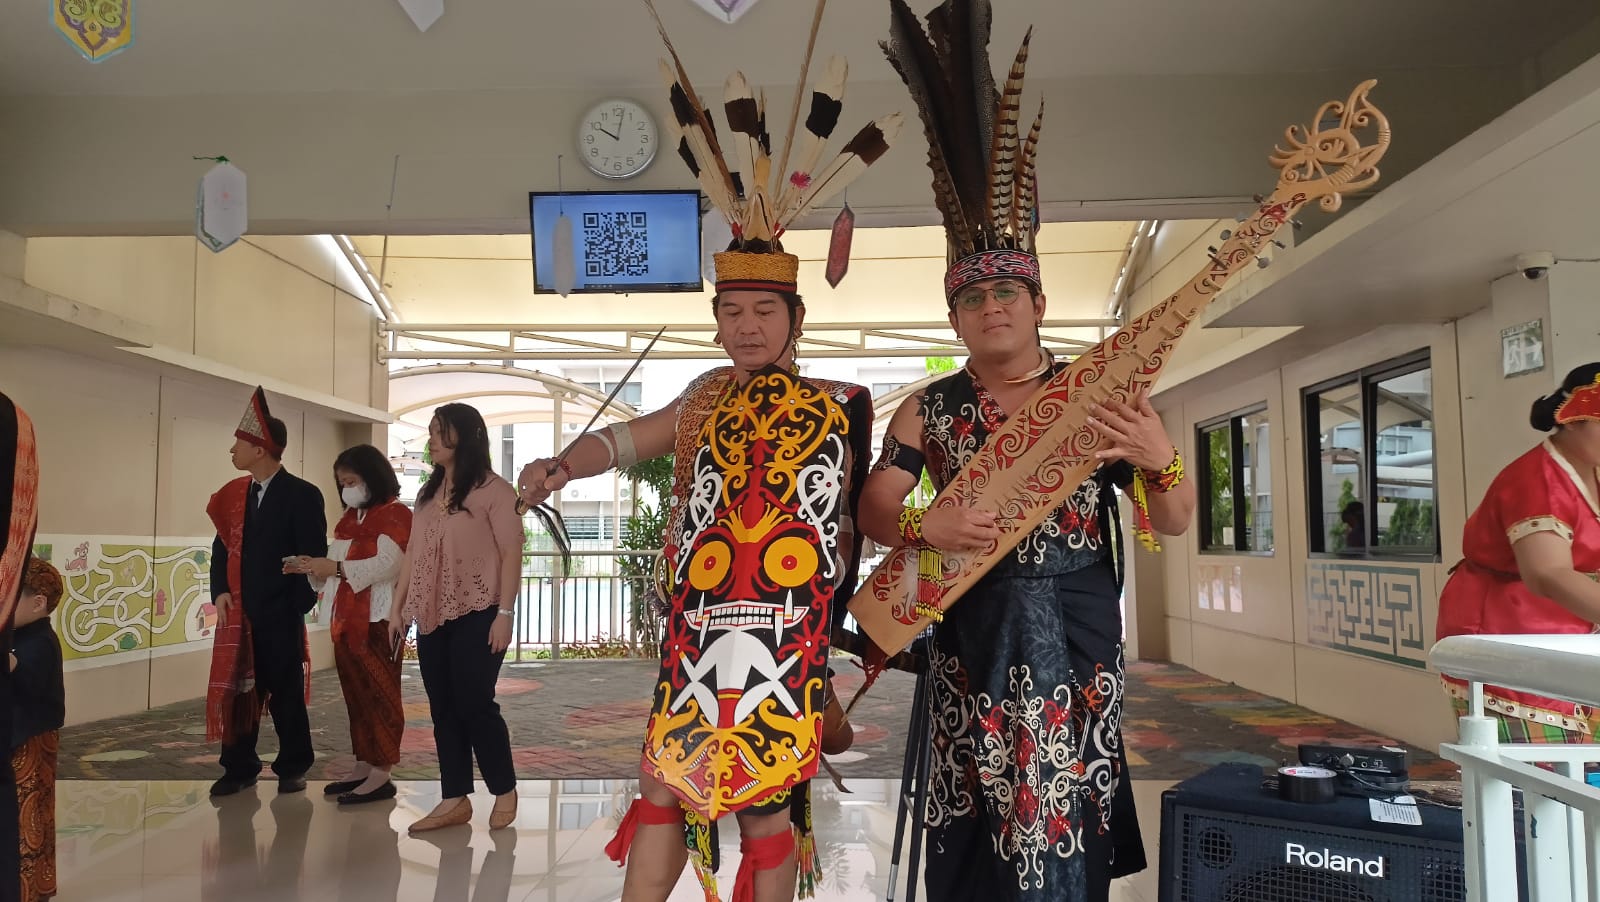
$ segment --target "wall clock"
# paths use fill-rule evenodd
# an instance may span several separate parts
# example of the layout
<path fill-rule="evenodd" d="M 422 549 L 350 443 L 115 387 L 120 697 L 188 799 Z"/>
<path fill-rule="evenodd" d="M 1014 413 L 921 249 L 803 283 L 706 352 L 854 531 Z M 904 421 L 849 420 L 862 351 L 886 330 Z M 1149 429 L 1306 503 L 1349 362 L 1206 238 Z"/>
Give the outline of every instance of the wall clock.
<path fill-rule="evenodd" d="M 577 131 L 577 145 L 580 158 L 595 173 L 606 178 L 623 179 L 639 175 L 655 158 L 659 137 L 657 124 L 647 109 L 635 101 L 623 99 L 607 99 L 596 104 L 584 114 Z"/>

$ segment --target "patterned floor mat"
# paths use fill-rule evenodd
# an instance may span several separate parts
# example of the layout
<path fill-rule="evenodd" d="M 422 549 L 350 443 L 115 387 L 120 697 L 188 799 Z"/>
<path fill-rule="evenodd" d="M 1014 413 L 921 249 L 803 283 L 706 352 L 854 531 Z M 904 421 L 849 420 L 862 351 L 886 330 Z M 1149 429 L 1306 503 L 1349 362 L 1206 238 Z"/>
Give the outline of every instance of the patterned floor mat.
<path fill-rule="evenodd" d="M 1139 661 L 1129 666 L 1123 724 L 1134 778 L 1180 781 L 1222 761 L 1249 761 L 1265 767 L 1292 761 L 1299 742 L 1326 741 L 1361 744 L 1400 744 L 1351 724 L 1168 663 Z M 575 660 L 507 665 L 499 682 L 498 699 L 510 727 L 518 776 L 525 779 L 616 779 L 635 774 L 657 666 L 652 660 Z M 64 779 L 167 780 L 219 776 L 215 747 L 204 743 L 203 705 L 196 701 L 167 706 L 137 715 L 87 723 L 61 731 L 59 776 Z M 852 718 L 858 733 L 853 749 L 831 760 L 844 777 L 887 778 L 900 776 L 906 723 L 916 682 L 910 674 L 887 673 L 857 707 Z M 332 669 L 314 675 L 310 714 L 317 757 L 311 779 L 338 779 L 352 763 L 344 701 Z M 407 722 L 397 779 L 434 779 L 438 774 L 427 703 L 414 665 L 407 665 L 403 687 Z M 1428 752 L 1411 748 L 1412 777 L 1419 780 L 1454 780 L 1456 767 Z M 839 668 L 838 688 L 847 699 L 861 683 L 860 674 L 847 664 Z M 268 759 L 277 742 L 264 724 L 261 753 Z"/>

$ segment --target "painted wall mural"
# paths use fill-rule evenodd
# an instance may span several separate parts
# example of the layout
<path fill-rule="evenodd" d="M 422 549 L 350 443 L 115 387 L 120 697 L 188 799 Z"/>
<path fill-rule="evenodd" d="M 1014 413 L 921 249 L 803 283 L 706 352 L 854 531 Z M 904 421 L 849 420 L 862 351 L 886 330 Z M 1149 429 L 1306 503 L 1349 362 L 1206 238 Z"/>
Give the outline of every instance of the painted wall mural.
<path fill-rule="evenodd" d="M 216 611 L 210 596 L 211 537 L 157 537 L 154 543 L 147 537 L 38 535 L 34 553 L 48 560 L 63 573 L 64 596 L 53 617 L 67 667 L 105 664 L 110 656 L 181 652 L 208 648 L 216 625 Z M 322 619 L 315 609 L 307 619 L 315 625 Z"/>
<path fill-rule="evenodd" d="M 1306 612 L 1310 644 L 1371 657 L 1416 668 L 1425 668 L 1427 651 L 1423 619 L 1421 574 L 1416 568 L 1374 565 L 1353 562 L 1312 560 L 1307 562 Z"/>

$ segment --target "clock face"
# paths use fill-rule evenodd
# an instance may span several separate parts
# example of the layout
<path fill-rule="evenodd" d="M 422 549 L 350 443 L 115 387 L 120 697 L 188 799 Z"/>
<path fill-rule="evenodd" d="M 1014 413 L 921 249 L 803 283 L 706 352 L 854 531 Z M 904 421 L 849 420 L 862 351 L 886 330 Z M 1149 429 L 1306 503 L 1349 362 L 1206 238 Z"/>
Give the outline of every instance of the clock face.
<path fill-rule="evenodd" d="M 621 179 L 635 176 L 644 170 L 654 158 L 659 138 L 655 122 L 647 110 L 635 102 L 626 100 L 607 100 L 597 104 L 586 113 L 578 128 L 578 148 L 580 157 L 593 172 L 604 177 Z"/>

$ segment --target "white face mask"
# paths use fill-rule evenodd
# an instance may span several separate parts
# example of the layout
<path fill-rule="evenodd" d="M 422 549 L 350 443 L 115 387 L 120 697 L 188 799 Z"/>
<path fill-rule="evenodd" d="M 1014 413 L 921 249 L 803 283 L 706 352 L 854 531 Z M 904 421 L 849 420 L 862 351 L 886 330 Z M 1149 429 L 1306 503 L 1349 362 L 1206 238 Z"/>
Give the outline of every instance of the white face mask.
<path fill-rule="evenodd" d="M 353 508 L 360 508 L 365 506 L 370 498 L 368 489 L 363 485 L 345 486 L 341 491 L 341 497 L 346 506 Z"/>

